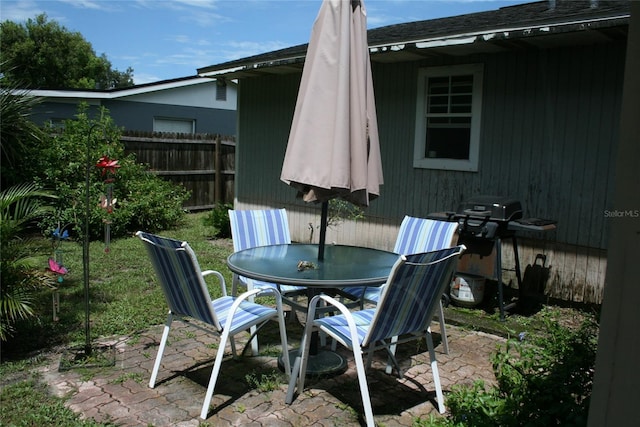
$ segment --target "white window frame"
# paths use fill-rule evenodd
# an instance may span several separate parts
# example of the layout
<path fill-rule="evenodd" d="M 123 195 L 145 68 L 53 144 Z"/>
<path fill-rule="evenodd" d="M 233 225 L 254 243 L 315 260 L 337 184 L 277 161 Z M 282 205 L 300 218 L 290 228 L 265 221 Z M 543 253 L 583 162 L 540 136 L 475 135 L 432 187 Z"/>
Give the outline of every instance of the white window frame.
<path fill-rule="evenodd" d="M 478 172 L 482 98 L 483 76 L 483 64 L 466 64 L 440 67 L 421 68 L 418 73 L 415 138 L 414 145 L 414 157 L 413 164 L 414 168 L 467 171 Z M 430 158 L 426 156 L 427 104 L 427 82 L 430 77 L 437 77 L 473 74 L 471 121 L 469 159 L 454 159 Z"/>

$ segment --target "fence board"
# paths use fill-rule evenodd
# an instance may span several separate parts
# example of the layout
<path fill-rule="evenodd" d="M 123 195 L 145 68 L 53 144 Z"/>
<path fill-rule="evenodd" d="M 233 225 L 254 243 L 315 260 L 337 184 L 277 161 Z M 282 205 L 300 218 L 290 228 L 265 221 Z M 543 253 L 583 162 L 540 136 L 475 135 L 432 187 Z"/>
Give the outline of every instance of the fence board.
<path fill-rule="evenodd" d="M 193 210 L 209 209 L 218 204 L 233 203 L 234 197 L 235 165 L 235 141 L 233 137 L 226 137 L 221 135 L 201 134 L 190 135 L 182 134 L 151 133 L 129 132 L 120 138 L 125 147 L 125 152 L 134 154 L 138 162 L 148 164 L 153 173 L 176 184 L 182 185 L 191 192 L 191 196 L 185 203 L 183 208 Z"/>

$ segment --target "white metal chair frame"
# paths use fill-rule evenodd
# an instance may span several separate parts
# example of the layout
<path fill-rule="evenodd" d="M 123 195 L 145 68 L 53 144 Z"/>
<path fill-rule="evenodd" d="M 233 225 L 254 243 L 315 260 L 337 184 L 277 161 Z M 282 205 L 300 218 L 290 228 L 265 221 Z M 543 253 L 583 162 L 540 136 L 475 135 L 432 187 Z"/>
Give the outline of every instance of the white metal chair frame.
<path fill-rule="evenodd" d="M 236 297 L 227 296 L 225 280 L 222 274 L 213 270 L 201 271 L 195 254 L 187 242 L 182 242 L 139 231 L 135 234 L 144 242 L 151 258 L 170 309 L 165 324 L 160 344 L 149 383 L 149 388 L 154 388 L 173 320 L 181 320 L 199 329 L 219 335 L 220 341 L 202 408 L 200 418 L 206 419 L 223 359 L 227 341 L 231 343 L 232 355 L 236 355 L 235 335 L 253 329 L 251 337 L 269 320 L 277 320 L 279 324 L 285 374 L 290 375 L 290 365 L 285 324 L 280 293 L 275 288 L 250 290 Z M 219 281 L 222 296 L 212 301 L 204 277 L 214 275 Z M 258 294 L 271 294 L 276 300 L 276 309 L 249 302 Z M 206 326 L 189 321 L 194 318 Z"/>
<path fill-rule="evenodd" d="M 457 227 L 457 223 L 405 216 L 401 224 L 395 244 L 394 248 L 394 252 L 400 254 L 405 255 L 437 250 L 455 246 Z M 356 288 L 352 292 L 357 292 L 353 295 L 359 297 L 362 303 L 369 303 L 376 304 L 380 297 L 381 287 Z M 442 301 L 440 301 L 438 307 L 438 318 L 444 354 L 449 354 L 449 347 L 443 308 Z M 386 369 L 387 373 L 391 373 L 392 366 L 388 365 Z M 396 346 L 392 345 L 391 351 L 395 352 Z"/>
<path fill-rule="evenodd" d="M 423 254 L 401 255 L 393 267 L 389 279 L 382 289 L 380 299 L 376 307 L 352 312 L 343 304 L 334 298 L 324 295 L 315 296 L 310 303 L 307 319 L 314 319 L 316 306 L 321 302 L 334 306 L 340 311 L 340 315 L 316 319 L 307 323 L 302 338 L 300 355 L 295 360 L 285 401 L 288 404 L 292 403 L 296 388 L 300 394 L 304 389 L 306 366 L 309 355 L 310 339 L 313 328 L 319 329 L 341 344 L 353 351 L 367 425 L 371 427 L 375 425 L 368 388 L 363 353 L 367 353 L 367 368 L 370 364 L 373 352 L 380 348 L 385 348 L 389 357 L 401 376 L 400 368 L 391 349 L 394 337 L 396 342 L 401 341 L 405 335 L 410 335 L 409 339 L 415 339 L 414 333 L 425 334 L 435 386 L 439 413 L 445 413 L 444 401 L 433 343 L 429 326 L 438 303 L 445 289 L 449 285 L 455 269 L 455 263 L 465 247 L 461 246 Z M 407 267 L 416 269 L 407 271 Z M 394 318 L 398 324 L 394 324 Z"/>

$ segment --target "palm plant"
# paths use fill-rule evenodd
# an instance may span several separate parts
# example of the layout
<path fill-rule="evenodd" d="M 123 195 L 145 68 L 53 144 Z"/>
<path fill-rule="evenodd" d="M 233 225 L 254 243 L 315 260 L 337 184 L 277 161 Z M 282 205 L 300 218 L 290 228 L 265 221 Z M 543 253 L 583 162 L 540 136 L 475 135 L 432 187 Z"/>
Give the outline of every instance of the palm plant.
<path fill-rule="evenodd" d="M 30 120 L 31 109 L 42 100 L 15 86 L 3 86 L 7 63 L 2 63 L 0 78 L 0 147 L 2 188 L 7 188 L 0 193 L 0 272 L 2 279 L 0 290 L 0 340 L 4 341 L 12 333 L 14 321 L 35 315 L 32 304 L 33 288 L 45 285 L 52 285 L 51 278 L 35 268 L 35 259 L 27 250 L 22 239 L 23 232 L 33 219 L 37 219 L 50 210 L 41 201 L 43 197 L 51 197 L 49 193 L 40 190 L 33 184 L 16 184 L 21 168 L 16 166 L 23 160 L 23 154 L 32 141 L 38 141 L 43 138 L 44 132 Z"/>
<path fill-rule="evenodd" d="M 32 141 L 38 141 L 44 137 L 43 130 L 31 120 L 32 108 L 42 102 L 42 98 L 30 95 L 28 90 L 22 89 L 16 85 L 4 86 L 5 81 L 3 77 L 6 71 L 7 63 L 0 63 L 0 117 L 3 117 L 0 121 L 0 168 L 3 187 L 16 183 L 20 169 L 18 165 L 22 159 L 22 155 Z"/>
<path fill-rule="evenodd" d="M 45 274 L 42 267 L 38 265 L 39 259 L 26 249 L 23 233 L 33 221 L 51 212 L 52 208 L 42 202 L 43 198 L 55 198 L 52 194 L 41 190 L 33 184 L 18 184 L 0 192 L 0 274 L 2 278 L 2 285 L 0 289 L 0 340 L 4 341 L 14 333 L 13 326 L 17 320 L 34 316 L 33 301 L 33 292 L 43 286 L 54 287 L 53 277 Z"/>

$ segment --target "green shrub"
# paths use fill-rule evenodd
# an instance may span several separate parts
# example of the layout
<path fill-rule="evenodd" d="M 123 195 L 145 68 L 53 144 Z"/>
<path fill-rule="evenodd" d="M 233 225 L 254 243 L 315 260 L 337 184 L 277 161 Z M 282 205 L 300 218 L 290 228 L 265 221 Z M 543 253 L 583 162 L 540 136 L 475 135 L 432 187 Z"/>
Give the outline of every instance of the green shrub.
<path fill-rule="evenodd" d="M 120 142 L 121 130 L 115 126 L 106 109 L 101 108 L 97 119 L 90 119 L 87 113 L 87 105 L 82 104 L 75 120 L 66 120 L 63 130 L 49 129 L 50 137 L 34 146 L 22 161 L 25 166 L 23 173 L 44 188 L 52 189 L 59 198 L 56 208 L 56 213 L 40 223 L 45 233 L 63 226 L 78 237 L 82 234 L 86 209 L 86 184 L 87 166 L 89 166 L 89 235 L 92 240 L 103 237 L 105 220 L 111 221 L 111 237 L 119 237 L 138 230 L 157 231 L 175 226 L 184 216 L 182 205 L 190 195 L 182 186 L 175 185 L 150 173 L 147 166 L 137 163 L 134 156 L 125 154 L 124 145 Z M 116 200 L 112 214 L 100 207 L 100 201 L 107 191 L 106 179 L 113 177 L 113 196 Z M 105 173 L 104 169 L 95 166 L 102 155 L 117 160 L 119 166 L 114 174 Z"/>
<path fill-rule="evenodd" d="M 477 382 L 471 387 L 453 387 L 447 399 L 447 405 L 451 412 L 451 422 L 477 426 L 585 426 L 587 420 L 596 357 L 598 328 L 595 318 L 587 317 L 577 329 L 563 326 L 549 315 L 545 315 L 545 331 L 538 336 L 522 336 L 520 340 L 510 340 L 494 354 L 492 361 L 498 385 L 487 389 L 482 382 Z"/>
<path fill-rule="evenodd" d="M 220 238 L 231 238 L 231 230 L 230 221 L 228 213 L 228 210 L 233 209 L 233 204 L 224 204 L 218 205 L 203 218 L 203 225 L 208 226 L 212 226 L 214 229 L 214 236 Z"/>

